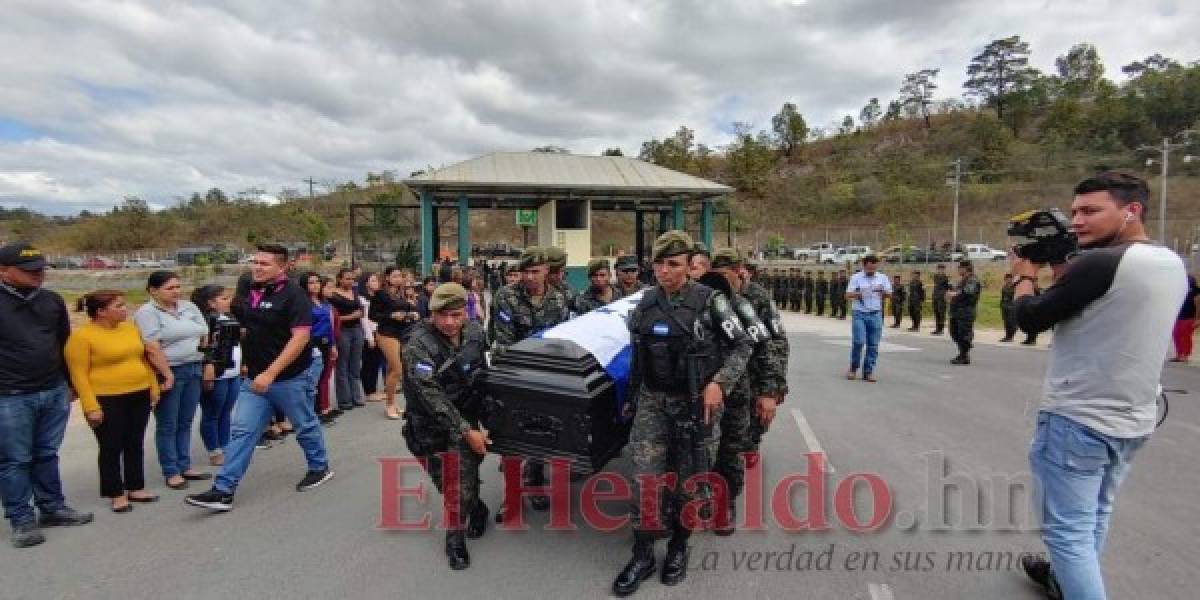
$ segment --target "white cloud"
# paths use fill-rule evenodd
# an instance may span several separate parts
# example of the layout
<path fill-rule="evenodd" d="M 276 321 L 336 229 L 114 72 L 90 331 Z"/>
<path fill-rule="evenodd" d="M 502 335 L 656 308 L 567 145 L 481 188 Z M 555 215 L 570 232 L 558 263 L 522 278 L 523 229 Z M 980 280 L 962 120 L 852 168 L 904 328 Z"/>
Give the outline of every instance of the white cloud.
<path fill-rule="evenodd" d="M 594 2 L 477 1 L 444 3 L 291 1 L 213 2 L 154 1 L 99 3 L 82 0 L 8 2 L 0 28 L 1 117 L 39 135 L 0 138 L 0 201 L 52 212 L 111 206 L 132 193 L 158 204 L 218 185 L 232 195 L 249 188 L 299 187 L 301 178 L 361 180 L 366 171 L 398 170 L 401 174 L 495 150 L 519 150 L 552 143 L 590 154 L 615 145 L 632 154 L 646 138 L 665 136 L 683 123 L 696 129 L 698 142 L 722 145 L 731 120 L 766 126 L 782 102 L 795 101 L 812 125 L 824 126 L 856 112 L 869 97 L 892 98 L 904 73 L 926 67 L 942 68 L 941 91 L 948 96 L 959 94 L 966 64 L 989 40 L 1017 33 L 1032 44 L 1034 65 L 1047 70 L 1074 42 L 1094 42 L 1115 79 L 1122 65 L 1158 51 L 1186 62 L 1200 58 L 1200 5 L 1182 0 L 1140 4 L 1108 0 L 1088 3 L 877 0 L 646 3 L 633 0 Z"/>

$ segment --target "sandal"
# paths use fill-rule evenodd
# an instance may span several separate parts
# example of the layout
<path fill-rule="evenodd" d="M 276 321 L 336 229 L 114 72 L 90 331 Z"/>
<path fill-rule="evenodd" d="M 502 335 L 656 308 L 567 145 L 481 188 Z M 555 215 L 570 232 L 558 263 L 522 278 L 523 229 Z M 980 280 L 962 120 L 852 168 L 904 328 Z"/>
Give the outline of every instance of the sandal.
<path fill-rule="evenodd" d="M 187 488 L 189 484 L 187 479 L 182 477 L 178 483 L 172 484 L 169 478 L 166 481 L 166 486 L 170 488 L 176 490 L 182 490 Z"/>
<path fill-rule="evenodd" d="M 153 503 L 158 502 L 160 498 L 158 495 L 140 496 L 135 496 L 129 495 L 128 498 L 129 501 L 135 503 Z"/>

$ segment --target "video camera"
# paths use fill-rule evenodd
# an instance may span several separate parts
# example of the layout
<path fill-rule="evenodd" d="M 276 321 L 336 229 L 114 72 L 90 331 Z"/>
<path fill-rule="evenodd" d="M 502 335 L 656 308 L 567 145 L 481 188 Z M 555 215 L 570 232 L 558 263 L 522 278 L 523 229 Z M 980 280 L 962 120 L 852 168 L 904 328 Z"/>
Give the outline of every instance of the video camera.
<path fill-rule="evenodd" d="M 209 344 L 201 345 L 199 349 L 204 355 L 204 362 L 213 364 L 215 369 L 218 374 L 234 365 L 233 350 L 240 340 L 241 334 L 241 324 L 229 316 L 219 317 L 215 314 L 208 317 L 209 335 Z"/>
<path fill-rule="evenodd" d="M 1062 264 L 1079 251 L 1077 236 L 1070 228 L 1070 223 L 1062 212 L 1056 208 L 1034 209 L 1011 217 L 1007 235 L 1017 239 L 1013 249 L 1017 256 L 1038 264 Z"/>

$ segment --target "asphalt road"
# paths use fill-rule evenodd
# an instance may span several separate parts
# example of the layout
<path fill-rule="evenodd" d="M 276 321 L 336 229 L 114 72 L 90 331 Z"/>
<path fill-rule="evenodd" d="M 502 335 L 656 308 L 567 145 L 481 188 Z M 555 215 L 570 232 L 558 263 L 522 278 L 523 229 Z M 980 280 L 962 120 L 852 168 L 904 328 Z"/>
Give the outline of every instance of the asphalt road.
<path fill-rule="evenodd" d="M 876 384 L 845 380 L 849 323 L 789 314 L 792 393 L 763 444 L 765 495 L 784 477 L 808 473 L 804 454 L 822 449 L 831 467 L 824 481 L 829 530 L 788 532 L 768 510 L 763 531 L 741 531 L 726 539 L 704 534 L 693 537 L 690 578 L 675 589 L 647 580 L 638 596 L 709 598 L 1041 598 L 1015 564 L 1019 553 L 1043 551 L 1019 488 L 1007 504 L 1003 499 L 1029 475 L 1026 457 L 1047 350 L 995 344 L 986 333 L 968 368 L 947 364 L 954 353 L 949 339 L 886 330 Z M 326 434 L 336 478 L 316 490 L 298 494 L 293 487 L 305 471 L 301 453 L 292 440 L 259 452 L 229 514 L 212 514 L 182 504 L 183 493 L 163 486 L 148 434 L 147 471 L 151 489 L 164 497 L 159 504 L 138 505 L 132 514 L 112 514 L 98 494 L 94 439 L 76 414 L 62 452 L 62 470 L 69 501 L 78 509 L 96 511 L 96 522 L 81 528 L 47 530 L 48 542 L 34 549 L 0 548 L 0 598 L 135 598 L 165 595 L 178 598 L 465 598 L 587 598 L 608 596 L 611 579 L 629 557 L 629 529 L 603 534 L 585 527 L 573 502 L 576 532 L 545 531 L 546 514 L 533 513 L 529 532 L 491 530 L 469 545 L 474 566 L 463 572 L 449 572 L 442 554 L 442 533 L 380 530 L 380 458 L 406 456 L 397 422 L 385 421 L 379 403 L 346 415 Z M 1168 420 L 1138 457 L 1119 498 L 1104 563 L 1111 598 L 1191 598 L 1197 583 L 1194 567 L 1200 529 L 1191 507 L 1200 482 L 1195 457 L 1200 446 L 1200 409 L 1191 395 L 1175 395 Z M 855 474 L 871 474 L 886 483 L 891 515 L 881 527 L 860 534 L 847 527 L 876 515 L 863 482 L 851 516 L 834 492 Z M 1169 364 L 1162 379 L 1167 387 L 1200 391 L 1200 370 Z M 484 465 L 483 497 L 495 510 L 502 492 L 493 456 Z M 792 500 L 799 516 L 807 516 L 804 486 Z M 984 500 L 979 516 L 967 500 L 976 489 Z M 427 481 L 408 470 L 405 483 Z M 610 502 L 604 510 L 618 515 L 621 506 Z M 205 456 L 197 438 L 193 456 Z M 609 468 L 627 471 L 620 459 Z M 408 516 L 421 509 L 410 501 Z"/>

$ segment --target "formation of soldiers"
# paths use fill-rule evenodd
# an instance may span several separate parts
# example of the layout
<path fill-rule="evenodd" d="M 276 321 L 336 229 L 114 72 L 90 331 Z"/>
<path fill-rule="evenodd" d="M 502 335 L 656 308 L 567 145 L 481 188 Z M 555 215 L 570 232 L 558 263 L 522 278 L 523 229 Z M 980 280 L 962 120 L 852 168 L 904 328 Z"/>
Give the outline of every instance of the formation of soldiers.
<path fill-rule="evenodd" d="M 949 323 L 949 333 L 959 352 L 950 362 L 957 365 L 969 364 L 976 316 L 982 286 L 969 261 L 959 261 L 958 266 L 959 278 L 957 283 L 952 283 L 944 265 L 938 263 L 932 276 L 931 290 L 927 292 L 922 272 L 913 270 L 905 282 L 902 274 L 894 274 L 892 282 L 893 292 L 887 306 L 887 314 L 892 317 L 891 328 L 900 328 L 906 314 L 912 324 L 906 330 L 914 333 L 920 330 L 927 300 L 932 310 L 934 323 L 932 335 L 945 335 Z M 774 269 L 763 274 L 761 279 L 776 304 L 786 310 L 824 317 L 827 304 L 830 318 L 845 319 L 848 302 L 845 296 L 849 275 L 847 270 L 816 270 L 792 267 Z M 1005 324 L 1006 335 L 1001 341 L 1011 341 L 1016 329 L 1011 278 L 1007 276 L 1001 296 L 1001 308 Z M 1022 344 L 1031 345 L 1036 344 L 1036 336 L 1029 336 Z"/>
<path fill-rule="evenodd" d="M 654 285 L 646 286 L 639 277 L 640 265 L 634 256 L 616 260 L 617 281 L 613 284 L 606 260 L 588 263 L 589 287 L 573 291 L 565 280 L 566 255 L 558 248 L 527 248 L 516 266 L 520 276 L 497 290 L 491 303 L 490 336 L 465 318 L 466 291 L 456 283 L 441 284 L 433 293 L 430 319 L 422 324 L 405 354 L 406 394 L 410 402 L 403 434 L 411 452 L 421 458 L 444 499 L 448 516 L 445 550 L 450 568 L 457 570 L 471 565 L 465 541 L 485 534 L 490 512 L 479 496 L 479 467 L 490 440 L 480 426 L 480 402 L 474 381 L 486 365 L 482 349 L 490 348 L 494 356 L 525 337 L 647 288 L 629 318 L 632 354 L 629 408 L 633 426 L 627 451 L 637 475 L 679 473 L 678 484 L 666 490 L 655 514 L 642 514 L 636 501 L 631 508 L 634 525 L 633 557 L 613 582 L 614 594 L 627 596 L 656 571 L 654 539 L 670 538 L 662 567 L 661 582 L 674 586 L 687 576 L 689 535 L 697 528 L 711 526 L 719 536 L 734 532 L 734 499 L 742 492 L 746 461 L 756 461 L 759 444 L 787 392 L 786 376 L 789 347 L 769 289 L 752 280 L 754 267 L 731 248 L 711 254 L 682 231 L 668 231 L 653 244 Z M 725 498 L 704 523 L 691 522 L 681 508 L 701 494 L 713 502 Z M 688 491 L 686 476 L 712 473 L 725 484 L 726 494 L 705 486 Z M 523 476 L 525 486 L 545 485 L 544 465 L 527 460 Z M 441 476 L 443 461 L 453 460 L 458 489 L 445 489 Z M 534 509 L 546 510 L 548 499 L 535 496 L 529 500 Z M 703 268 L 693 269 L 692 257 L 704 255 Z"/>

